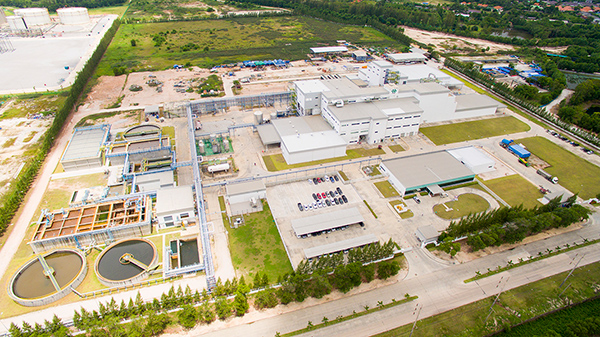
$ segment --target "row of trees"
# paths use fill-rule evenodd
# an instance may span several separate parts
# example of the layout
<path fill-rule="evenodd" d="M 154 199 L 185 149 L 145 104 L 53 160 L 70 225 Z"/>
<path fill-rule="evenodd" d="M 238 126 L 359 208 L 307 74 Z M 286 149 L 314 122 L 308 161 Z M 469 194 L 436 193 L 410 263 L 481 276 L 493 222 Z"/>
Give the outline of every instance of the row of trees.
<path fill-rule="evenodd" d="M 115 6 L 120 5 L 126 2 L 125 0 L 40 0 L 36 1 L 28 0 L 0 0 L 0 5 L 5 6 L 11 6 L 19 8 L 36 7 L 40 7 L 47 8 L 53 12 L 60 8 L 67 7 L 80 7 L 93 8 Z"/>
<path fill-rule="evenodd" d="M 269 287 L 250 295 L 250 287 L 245 284 L 243 277 L 238 280 L 233 299 L 215 293 L 209 294 L 205 290 L 201 293 L 192 291 L 189 286 L 184 289 L 171 287 L 168 293 L 163 293 L 160 299 L 156 298 L 149 302 L 144 302 L 138 292 L 136 299 L 132 298 L 126 303 L 123 299 L 120 304 L 113 299 L 106 303 L 100 303 L 98 310 L 88 311 L 83 308 L 74 312 L 73 326 L 88 336 L 113 336 L 118 337 L 135 336 L 154 336 L 162 333 L 169 324 L 176 323 L 189 330 L 199 324 L 209 324 L 217 319 L 224 320 L 232 316 L 244 316 L 250 306 L 249 299 L 251 298 L 256 309 L 272 308 L 279 304 L 287 304 L 295 301 L 300 302 L 309 297 L 321 298 L 336 289 L 345 293 L 364 282 L 371 282 L 375 277 L 386 279 L 397 274 L 400 269 L 399 263 L 394 260 L 365 265 L 358 262 L 338 265 L 335 269 L 328 268 L 316 270 L 311 275 L 295 271 L 284 276 L 279 288 Z M 52 321 L 46 321 L 44 325 L 37 324 L 32 326 L 25 322 L 20 328 L 13 323 L 9 330 L 13 337 L 35 336 L 40 337 L 51 336 L 56 337 L 71 336 L 71 331 L 55 316 Z M 263 287 L 261 279 L 258 283 Z M 235 283 L 227 280 L 230 285 Z"/>
<path fill-rule="evenodd" d="M 89 80 L 92 76 L 103 55 L 119 27 L 120 21 L 116 20 L 102 39 L 94 52 L 83 68 L 78 74 L 63 105 L 55 115 L 52 124 L 45 134 L 36 153 L 31 160 L 26 163 L 20 175 L 15 180 L 9 189 L 4 195 L 0 209 L 0 234 L 4 233 L 13 218 L 31 185 L 38 173 L 46 157 L 54 143 L 55 138 L 60 132 L 67 118 L 75 107 Z"/>
<path fill-rule="evenodd" d="M 589 79 L 581 83 L 577 86 L 573 95 L 567 104 L 562 104 L 559 110 L 558 115 L 563 121 L 574 124 L 584 129 L 592 131 L 596 133 L 600 133 L 600 105 L 596 105 L 595 107 L 589 107 L 592 103 L 600 98 L 600 80 Z"/>
<path fill-rule="evenodd" d="M 565 203 L 561 203 L 560 197 L 555 198 L 545 205 L 531 209 L 525 209 L 521 206 L 509 208 L 503 207 L 493 210 L 467 216 L 462 218 L 458 221 L 452 221 L 446 230 L 441 234 L 439 239 L 443 242 L 442 246 L 448 247 L 451 251 L 457 249 L 450 244 L 456 238 L 467 236 L 467 244 L 475 251 L 491 246 L 496 246 L 506 243 L 513 243 L 520 242 L 526 237 L 548 229 L 566 227 L 574 223 L 588 219 L 590 211 L 581 205 L 575 204 L 576 196 L 572 196 Z"/>
<path fill-rule="evenodd" d="M 464 63 L 447 57 L 444 65 L 461 73 L 512 103 L 516 104 L 530 113 L 534 114 L 578 136 L 595 145 L 600 146 L 600 138 L 595 134 L 561 119 L 555 115 L 547 111 L 544 107 L 540 107 L 537 103 L 533 103 L 517 96 L 509 86 L 501 83 L 496 83 L 494 79 L 489 75 L 481 72 L 470 63 Z"/>

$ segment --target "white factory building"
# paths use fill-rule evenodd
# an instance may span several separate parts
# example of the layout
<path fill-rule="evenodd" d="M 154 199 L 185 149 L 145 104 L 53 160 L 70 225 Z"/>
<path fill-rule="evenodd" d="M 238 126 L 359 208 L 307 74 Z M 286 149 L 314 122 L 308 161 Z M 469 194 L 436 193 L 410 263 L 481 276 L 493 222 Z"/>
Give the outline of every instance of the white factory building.
<path fill-rule="evenodd" d="M 446 87 L 459 89 L 463 86 L 462 82 L 443 72 L 437 69 L 424 64 L 406 65 L 395 65 L 387 61 L 379 60 L 368 63 L 367 68 L 360 68 L 358 74 L 359 78 L 368 83 L 369 86 L 382 86 L 386 84 L 411 84 L 420 83 L 424 81 L 429 81 L 436 82 Z"/>

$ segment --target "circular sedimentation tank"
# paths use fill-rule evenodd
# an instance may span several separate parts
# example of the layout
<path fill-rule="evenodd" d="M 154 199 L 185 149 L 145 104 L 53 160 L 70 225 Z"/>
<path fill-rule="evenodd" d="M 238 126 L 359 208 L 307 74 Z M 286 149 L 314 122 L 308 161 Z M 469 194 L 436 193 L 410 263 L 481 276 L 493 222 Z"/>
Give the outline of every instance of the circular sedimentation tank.
<path fill-rule="evenodd" d="M 158 258 L 157 250 L 152 242 L 144 239 L 127 239 L 116 242 L 105 249 L 96 260 L 95 269 L 96 274 L 101 283 L 107 286 L 121 286 L 131 284 L 139 281 L 147 277 L 149 269 L 156 265 Z"/>
<path fill-rule="evenodd" d="M 13 300 L 22 305 L 27 306 L 39 306 L 51 303 L 67 295 L 81 283 L 85 277 L 87 272 L 86 257 L 79 250 L 62 248 L 57 250 L 41 254 L 25 263 L 14 275 L 9 284 L 8 294 Z"/>

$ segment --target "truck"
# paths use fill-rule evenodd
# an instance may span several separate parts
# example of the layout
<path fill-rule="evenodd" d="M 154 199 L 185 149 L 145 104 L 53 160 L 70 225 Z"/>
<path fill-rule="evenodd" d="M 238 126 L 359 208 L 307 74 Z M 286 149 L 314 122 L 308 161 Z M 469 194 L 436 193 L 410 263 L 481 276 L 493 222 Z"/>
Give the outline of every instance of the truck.
<path fill-rule="evenodd" d="M 520 158 L 525 160 L 531 156 L 531 153 L 527 150 L 521 145 L 519 144 L 515 144 L 513 140 L 503 139 L 500 143 L 499 145 Z"/>
<path fill-rule="evenodd" d="M 555 184 L 559 183 L 558 182 L 558 177 L 552 175 L 541 169 L 539 169 L 538 168 L 537 173 L 549 181 Z"/>

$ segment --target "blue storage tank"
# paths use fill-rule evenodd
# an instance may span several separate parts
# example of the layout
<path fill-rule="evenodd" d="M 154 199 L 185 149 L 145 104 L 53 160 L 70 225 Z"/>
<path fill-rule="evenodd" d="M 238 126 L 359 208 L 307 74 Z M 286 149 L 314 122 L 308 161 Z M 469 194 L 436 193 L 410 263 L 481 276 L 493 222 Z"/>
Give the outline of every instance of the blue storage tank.
<path fill-rule="evenodd" d="M 523 158 L 529 158 L 531 154 L 531 153 L 520 145 L 516 144 L 508 147 L 509 150 L 517 155 L 518 157 Z"/>

